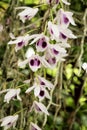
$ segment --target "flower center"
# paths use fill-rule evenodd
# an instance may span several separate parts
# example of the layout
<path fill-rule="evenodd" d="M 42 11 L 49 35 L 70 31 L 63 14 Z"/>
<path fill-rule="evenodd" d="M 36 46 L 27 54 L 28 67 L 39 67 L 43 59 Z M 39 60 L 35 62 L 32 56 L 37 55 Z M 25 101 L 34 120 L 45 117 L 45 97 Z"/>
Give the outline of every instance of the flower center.
<path fill-rule="evenodd" d="M 34 60 L 34 64 L 37 66 L 41 65 L 40 64 L 40 61 L 39 60 L 35 58 Z"/>
<path fill-rule="evenodd" d="M 53 30 L 51 28 L 51 34 L 53 34 Z"/>
<path fill-rule="evenodd" d="M 37 43 L 38 48 L 39 47 L 46 48 L 47 44 L 45 40 L 45 38 L 40 39 Z"/>
<path fill-rule="evenodd" d="M 39 95 L 43 97 L 45 93 L 43 92 L 45 91 L 41 90 Z"/>
<path fill-rule="evenodd" d="M 54 54 L 56 54 L 56 55 L 60 52 L 54 49 L 53 50 Z"/>
<path fill-rule="evenodd" d="M 69 20 L 65 15 L 64 17 L 64 22 L 66 25 L 69 21 Z"/>
<path fill-rule="evenodd" d="M 51 64 L 51 65 L 56 63 L 56 58 L 54 57 L 52 58 L 47 60 L 48 63 Z"/>
<path fill-rule="evenodd" d="M 46 85 L 45 84 L 42 80 L 40 84 L 42 85 Z"/>
<path fill-rule="evenodd" d="M 18 46 L 20 47 L 25 43 L 22 41 L 20 42 L 18 42 Z"/>
<path fill-rule="evenodd" d="M 68 38 L 62 33 L 60 33 L 60 36 L 64 39 Z"/>
<path fill-rule="evenodd" d="M 34 60 L 33 59 L 31 60 L 30 61 L 31 66 L 35 65 L 34 64 Z"/>
<path fill-rule="evenodd" d="M 47 44 L 44 40 L 42 43 L 42 47 L 44 48 L 48 45 Z"/>
<path fill-rule="evenodd" d="M 8 126 L 12 124 L 10 121 L 7 125 L 8 125 Z"/>
<path fill-rule="evenodd" d="M 55 64 L 56 62 L 55 56 L 54 58 L 52 58 L 53 63 Z"/>
<path fill-rule="evenodd" d="M 35 59 L 31 59 L 30 61 L 30 65 L 33 66 L 39 66 L 40 64 L 40 60 L 36 58 Z"/>

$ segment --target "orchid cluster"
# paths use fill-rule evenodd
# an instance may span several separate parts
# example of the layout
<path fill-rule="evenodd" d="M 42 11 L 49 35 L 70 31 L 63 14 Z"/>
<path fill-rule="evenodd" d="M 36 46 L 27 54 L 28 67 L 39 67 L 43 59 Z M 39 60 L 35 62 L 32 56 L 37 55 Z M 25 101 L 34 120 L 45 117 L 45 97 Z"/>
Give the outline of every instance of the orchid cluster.
<path fill-rule="evenodd" d="M 68 39 L 76 38 L 76 37 L 68 27 L 71 24 L 75 26 L 75 23 L 73 17 L 72 18 L 73 13 L 71 12 L 65 11 L 61 8 L 60 8 L 57 13 L 56 18 L 55 16 L 54 20 L 50 21 L 47 22 L 47 28 L 46 32 L 43 32 L 39 34 L 31 34 L 33 35 L 25 34 L 24 36 L 20 36 L 16 37 L 12 35 L 10 35 L 11 39 L 12 40 L 7 43 L 10 44 L 15 44 L 15 50 L 16 52 L 21 49 L 25 46 L 29 45 L 32 46 L 32 45 L 35 46 L 36 50 L 35 52 L 33 49 L 33 53 L 27 57 L 24 61 L 19 61 L 18 64 L 19 67 L 26 66 L 24 65 L 28 64 L 30 69 L 35 73 L 34 81 L 31 87 L 30 87 L 24 92 L 27 94 L 33 91 L 35 96 L 37 100 L 34 101 L 32 107 L 32 109 L 34 109 L 36 113 L 43 113 L 47 115 L 49 115 L 49 113 L 47 108 L 43 103 L 43 101 L 46 97 L 49 101 L 52 98 L 50 94 L 50 91 L 55 87 L 53 83 L 52 83 L 46 79 L 45 79 L 43 73 L 42 75 L 38 75 L 37 72 L 38 70 L 38 73 L 41 68 L 46 68 L 53 69 L 57 67 L 58 66 L 58 62 L 62 62 L 65 61 L 65 57 L 68 56 L 67 50 L 65 50 L 71 46 L 68 43 Z M 39 9 L 38 8 L 24 7 L 18 7 L 18 9 L 23 10 L 18 15 L 21 21 L 24 23 L 32 18 L 37 14 Z M 6 91 L 4 92 L 7 92 L 4 98 L 4 102 L 10 103 L 10 100 L 14 100 L 16 99 L 20 101 L 22 100 L 20 96 L 21 89 L 19 88 L 15 88 L 13 89 L 9 89 Z M 8 116 L 4 118 L 1 119 L 2 123 L 1 126 L 4 126 L 4 129 L 6 130 L 12 126 L 14 127 L 16 124 L 17 119 L 18 121 L 18 115 L 14 115 L 12 116 Z M 32 122 L 30 124 L 30 130 L 41 130 L 41 128 Z M 58 0 L 49 0 L 45 1 L 49 4 L 51 4 L 56 3 L 54 4 L 59 4 L 60 1 Z M 63 3 L 67 5 L 71 4 L 66 1 L 66 0 L 62 0 Z"/>

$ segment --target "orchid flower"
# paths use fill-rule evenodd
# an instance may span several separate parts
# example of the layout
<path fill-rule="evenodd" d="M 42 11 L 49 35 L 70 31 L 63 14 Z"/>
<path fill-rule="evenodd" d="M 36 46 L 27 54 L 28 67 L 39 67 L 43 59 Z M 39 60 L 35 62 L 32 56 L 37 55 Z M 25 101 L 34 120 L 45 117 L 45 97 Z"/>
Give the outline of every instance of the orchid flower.
<path fill-rule="evenodd" d="M 57 61 L 54 55 L 52 55 L 52 52 L 51 54 L 48 48 L 47 51 L 46 51 L 44 56 L 42 56 L 41 61 L 41 62 L 44 67 L 52 69 L 56 67 L 57 63 Z"/>
<path fill-rule="evenodd" d="M 13 126 L 14 128 L 16 124 L 16 122 L 18 119 L 18 115 L 13 115 L 15 116 L 9 116 L 5 117 L 0 120 L 2 123 L 1 122 L 1 127 L 4 127 L 4 130 L 6 130 Z"/>
<path fill-rule="evenodd" d="M 36 55 L 33 55 L 27 59 L 23 61 L 18 64 L 19 66 L 20 67 L 21 67 L 27 64 L 28 62 L 30 69 L 34 72 L 36 72 L 41 66 L 41 60 L 40 56 Z"/>
<path fill-rule="evenodd" d="M 65 42 L 66 43 L 69 37 L 70 38 L 76 38 L 76 37 L 72 32 L 72 31 L 66 28 L 65 30 L 62 26 L 59 26 L 55 24 L 53 24 L 50 20 L 48 23 L 48 29 L 51 35 L 52 40 L 56 40 L 58 42 Z"/>
<path fill-rule="evenodd" d="M 39 84 L 43 87 L 50 89 L 49 90 L 53 89 L 54 85 L 49 81 L 44 78 L 45 77 L 37 76 L 39 81 Z"/>
<path fill-rule="evenodd" d="M 39 101 L 42 101 L 45 97 L 49 99 L 50 99 L 50 96 L 48 92 L 45 88 L 46 87 L 43 87 L 37 83 L 35 82 L 33 86 L 28 88 L 26 91 L 26 93 L 28 93 L 32 91 L 34 88 L 34 95 L 39 98 Z"/>
<path fill-rule="evenodd" d="M 27 88 L 26 93 L 32 91 L 35 87 L 36 85 L 37 87 L 37 82 L 40 87 L 41 85 L 41 88 L 48 88 L 48 90 L 51 90 L 54 86 L 51 82 L 46 79 L 45 78 L 38 75 L 37 76 L 34 80 L 34 84 L 32 88 L 30 89 L 29 87 L 29 91 Z"/>
<path fill-rule="evenodd" d="M 29 59 L 29 65 L 32 71 L 34 71 L 34 72 L 38 70 L 41 66 L 41 62 L 39 56 L 35 55 L 32 55 Z"/>
<path fill-rule="evenodd" d="M 8 44 L 16 44 L 15 50 L 17 51 L 22 48 L 22 47 L 27 45 L 29 40 L 29 35 L 27 33 L 25 36 L 21 36 L 17 37 L 14 39 L 8 42 Z"/>
<path fill-rule="evenodd" d="M 20 88 L 18 89 L 9 89 L 4 98 L 4 102 L 10 103 L 9 102 L 12 98 L 14 100 L 16 96 L 18 100 L 21 101 L 21 99 L 19 95 L 20 93 Z"/>
<path fill-rule="evenodd" d="M 40 102 L 35 101 L 34 100 L 32 108 L 33 107 L 35 110 L 37 112 L 41 112 L 47 115 L 49 115 L 48 111 L 47 110 L 46 106 L 43 106 L 45 105 Z"/>
<path fill-rule="evenodd" d="M 34 84 L 33 86 L 28 88 L 26 91 L 26 93 L 28 93 L 32 91 L 33 89 L 34 91 L 34 95 L 39 98 L 40 101 L 44 99 L 45 97 L 49 99 L 50 99 L 50 96 L 47 90 L 45 89 L 48 88 L 49 90 L 52 89 L 54 87 L 52 83 L 44 78 L 39 76 L 38 75 L 35 79 Z"/>
<path fill-rule="evenodd" d="M 58 14 L 56 18 L 58 19 L 58 24 L 64 28 L 67 28 L 68 27 L 70 23 L 75 26 L 76 25 L 72 16 L 73 14 L 74 13 L 67 11 L 62 10 L 64 9 L 60 9 L 58 12 Z"/>
<path fill-rule="evenodd" d="M 50 54 L 51 52 L 53 56 L 54 55 L 56 57 L 57 61 L 64 61 L 65 60 L 64 57 L 66 57 L 68 55 L 66 50 L 64 50 L 66 49 L 60 46 L 58 45 L 60 44 L 55 44 L 53 45 L 52 43 L 50 50 Z M 61 42 L 61 44 L 62 44 L 62 43 Z"/>
<path fill-rule="evenodd" d="M 46 37 L 46 36 L 41 38 L 37 41 L 36 46 L 37 52 L 42 52 L 46 50 L 47 49 L 49 40 L 48 37 Z"/>
<path fill-rule="evenodd" d="M 30 36 L 30 39 L 33 39 L 30 43 L 31 46 L 33 44 L 36 43 L 36 46 L 37 52 L 41 52 L 45 51 L 48 47 L 49 43 L 49 38 L 42 33 L 40 34 L 34 34 Z"/>
<path fill-rule="evenodd" d="M 41 130 L 41 128 L 32 122 L 30 124 L 30 130 Z"/>
<path fill-rule="evenodd" d="M 19 16 L 21 21 L 22 21 L 24 24 L 27 19 L 29 20 L 35 16 L 38 11 L 38 8 L 25 7 L 23 11 L 18 14 L 18 16 Z"/>

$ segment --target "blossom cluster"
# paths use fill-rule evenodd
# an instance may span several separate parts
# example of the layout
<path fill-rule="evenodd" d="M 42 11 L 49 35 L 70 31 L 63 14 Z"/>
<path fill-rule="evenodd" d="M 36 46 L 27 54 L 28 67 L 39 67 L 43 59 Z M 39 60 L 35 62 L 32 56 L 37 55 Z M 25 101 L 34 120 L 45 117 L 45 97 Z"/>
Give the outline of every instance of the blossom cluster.
<path fill-rule="evenodd" d="M 12 35 L 10 35 L 11 39 L 8 43 L 9 44 L 16 44 L 15 49 L 15 51 L 17 51 L 21 49 L 25 46 L 30 45 L 30 46 L 34 45 L 36 49 L 36 51 L 33 50 L 33 53 L 27 57 L 24 61 L 20 61 L 18 64 L 19 67 L 26 66 L 24 65 L 28 64 L 30 69 L 35 73 L 40 70 L 39 69 L 43 67 L 44 68 L 54 69 L 58 64 L 58 62 L 61 62 L 65 61 L 65 57 L 68 56 L 67 50 L 66 49 L 70 47 L 69 42 L 68 44 L 68 39 L 76 38 L 76 37 L 68 27 L 71 24 L 75 26 L 75 23 L 73 17 L 72 18 L 73 13 L 68 11 L 65 11 L 61 8 L 60 8 L 57 13 L 56 18 L 55 16 L 54 20 L 47 21 L 47 33 L 41 32 L 43 33 L 37 34 L 33 34 L 31 35 L 27 34 L 23 36 L 20 36 L 16 37 Z M 32 91 L 34 91 L 34 96 L 38 98 L 38 102 L 36 99 L 33 103 L 32 108 L 33 110 L 34 108 L 35 112 L 43 113 L 47 115 L 49 115 L 49 113 L 46 106 L 41 102 L 46 98 L 49 100 L 52 98 L 50 94 L 50 92 L 53 88 L 54 90 L 54 84 L 44 78 L 43 73 L 41 76 L 37 74 L 36 74 L 34 78 L 34 82 L 33 85 L 26 90 L 25 93 L 29 93 Z M 21 21 L 24 23 L 32 18 L 37 14 L 39 10 L 38 8 L 24 7 L 18 7 L 18 9 L 22 9 L 24 11 L 21 11 L 18 15 Z M 16 99 L 20 101 L 22 100 L 20 96 L 21 89 L 19 88 L 15 88 L 13 89 L 9 89 L 4 92 L 7 92 L 4 98 L 4 102 L 10 103 L 10 100 L 14 100 Z M 4 118 L 1 119 L 2 123 L 1 126 L 4 126 L 5 130 L 6 130 L 12 126 L 14 127 L 16 124 L 17 119 L 18 121 L 18 115 L 13 114 L 15 115 L 11 116 L 8 116 Z M 32 122 L 30 124 L 30 130 L 41 130 L 41 128 Z M 47 0 L 46 2 L 49 4 L 53 3 L 57 4 L 61 1 L 57 0 L 50 0 L 52 1 Z M 63 3 L 68 5 L 71 4 L 66 1 L 67 0 L 62 0 Z"/>

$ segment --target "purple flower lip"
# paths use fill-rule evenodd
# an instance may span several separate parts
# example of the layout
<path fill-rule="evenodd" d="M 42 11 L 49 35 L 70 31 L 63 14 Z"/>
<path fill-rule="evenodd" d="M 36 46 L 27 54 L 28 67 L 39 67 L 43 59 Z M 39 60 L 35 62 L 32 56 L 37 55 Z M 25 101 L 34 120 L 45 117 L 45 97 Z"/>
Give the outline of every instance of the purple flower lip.
<path fill-rule="evenodd" d="M 52 1 L 53 0 L 49 0 L 50 5 Z"/>
<path fill-rule="evenodd" d="M 46 44 L 45 38 L 40 39 L 37 43 L 38 48 L 39 47 L 46 48 L 47 46 L 47 42 Z"/>
<path fill-rule="evenodd" d="M 30 18 L 32 17 L 28 15 L 25 15 L 26 20 Z"/>
<path fill-rule="evenodd" d="M 56 55 L 60 52 L 58 51 L 57 50 L 53 48 L 53 53 Z"/>
<path fill-rule="evenodd" d="M 54 57 L 52 58 L 47 60 L 48 63 L 51 64 L 55 64 L 56 62 L 56 58 Z"/>
<path fill-rule="evenodd" d="M 45 93 L 44 92 L 42 89 L 39 94 L 42 98 L 43 97 Z"/>
<path fill-rule="evenodd" d="M 25 18 L 28 18 L 28 15 L 25 15 Z"/>
<path fill-rule="evenodd" d="M 45 84 L 42 80 L 40 84 L 42 85 L 46 85 Z"/>
<path fill-rule="evenodd" d="M 47 44 L 44 40 L 44 42 L 42 42 L 42 46 L 44 49 L 47 45 Z"/>
<path fill-rule="evenodd" d="M 68 37 L 66 36 L 62 33 L 60 33 L 60 37 L 63 37 L 61 38 L 66 39 Z"/>
<path fill-rule="evenodd" d="M 22 41 L 20 42 L 18 42 L 18 46 L 20 47 L 25 43 Z"/>
<path fill-rule="evenodd" d="M 35 109 L 39 112 L 42 110 L 35 104 Z"/>
<path fill-rule="evenodd" d="M 33 66 L 39 66 L 40 64 L 40 60 L 36 58 L 35 59 L 31 59 L 30 61 L 30 65 Z"/>
<path fill-rule="evenodd" d="M 53 63 L 55 64 L 56 62 L 55 56 L 54 58 L 52 58 Z"/>
<path fill-rule="evenodd" d="M 66 25 L 69 21 L 69 20 L 65 15 L 64 17 L 64 22 Z"/>
<path fill-rule="evenodd" d="M 34 60 L 32 58 L 30 61 L 31 66 L 35 65 L 34 64 Z"/>
<path fill-rule="evenodd" d="M 8 125 L 8 126 L 12 124 L 10 121 L 7 125 Z"/>
<path fill-rule="evenodd" d="M 40 60 L 39 60 L 35 58 L 35 60 L 34 61 L 36 66 L 39 66 L 40 64 Z"/>
<path fill-rule="evenodd" d="M 51 34 L 53 34 L 53 30 L 51 28 Z"/>

